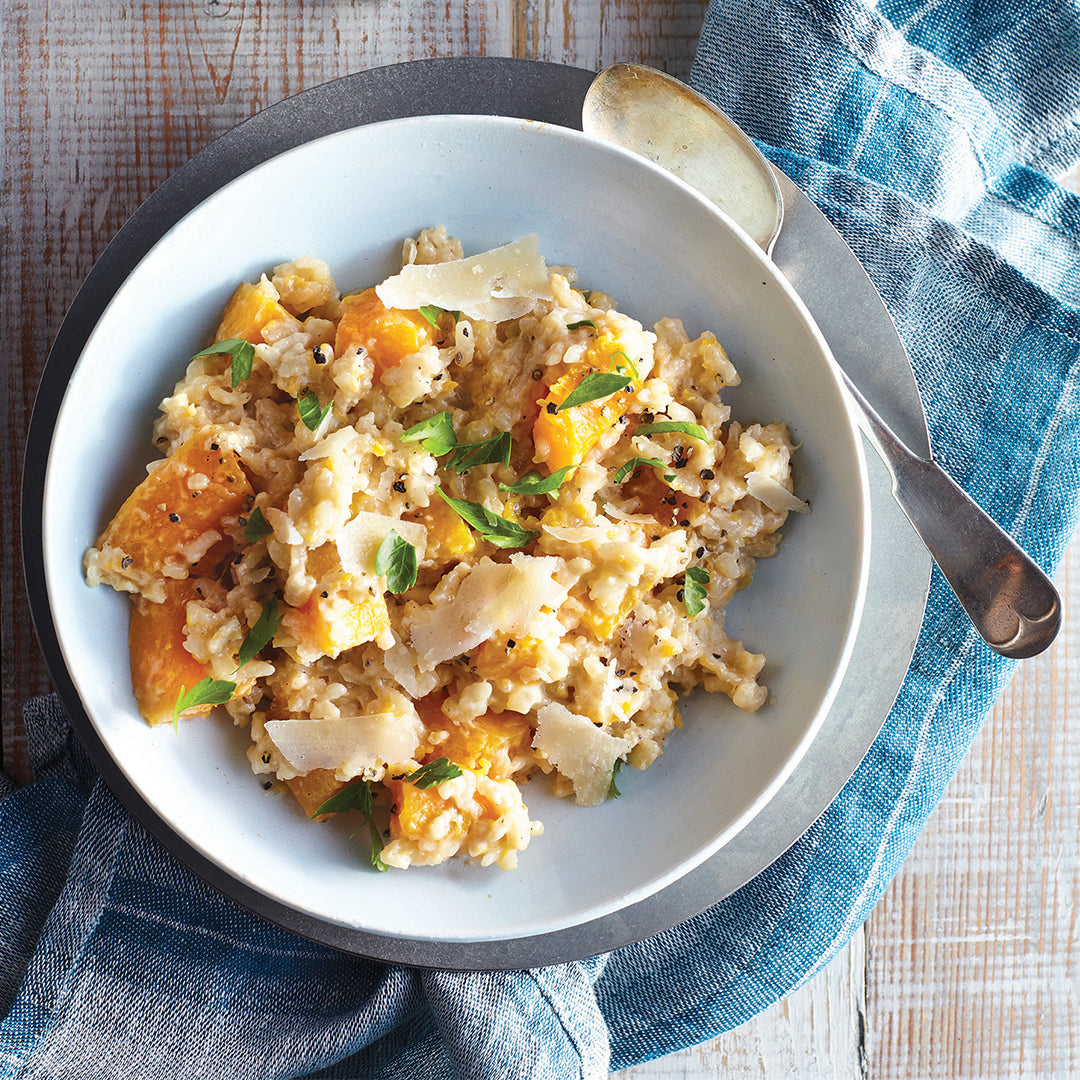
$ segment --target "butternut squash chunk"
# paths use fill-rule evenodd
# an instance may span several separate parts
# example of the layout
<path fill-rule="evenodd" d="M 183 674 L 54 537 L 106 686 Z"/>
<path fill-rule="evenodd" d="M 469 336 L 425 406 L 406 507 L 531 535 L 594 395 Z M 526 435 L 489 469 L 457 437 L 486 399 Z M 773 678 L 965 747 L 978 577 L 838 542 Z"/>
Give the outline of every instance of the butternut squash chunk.
<path fill-rule="evenodd" d="M 330 814 L 316 815 L 316 810 L 331 797 L 346 786 L 347 782 L 336 779 L 333 771 L 326 769 L 314 769 L 305 775 L 292 778 L 285 781 L 294 796 L 301 805 L 306 815 L 321 821 L 330 818 Z"/>
<path fill-rule="evenodd" d="M 342 314 L 338 324 L 334 347 L 335 355 L 339 357 L 354 345 L 367 351 L 379 374 L 399 365 L 404 358 L 435 341 L 435 328 L 416 310 L 393 309 L 385 307 L 372 288 L 342 298 Z"/>
<path fill-rule="evenodd" d="M 263 331 L 271 323 L 285 321 L 299 327 L 298 321 L 270 295 L 258 285 L 246 282 L 239 285 L 223 311 L 214 342 L 238 338 L 257 344 L 264 342 Z"/>
<path fill-rule="evenodd" d="M 590 346 L 581 362 L 566 366 L 549 385 L 546 397 L 539 400 L 539 412 L 533 424 L 534 460 L 547 466 L 549 473 L 567 466 L 580 463 L 606 432 L 621 421 L 633 399 L 630 391 L 621 391 L 559 411 L 559 407 L 591 372 L 609 372 L 624 368 L 633 388 L 639 384 L 618 339 L 605 335 Z"/>
<path fill-rule="evenodd" d="M 190 690 L 203 679 L 212 675 L 211 667 L 198 661 L 185 647 L 186 604 L 197 597 L 202 586 L 199 578 L 165 581 L 165 599 L 158 604 L 140 596 L 135 600 L 129 625 L 129 646 L 133 691 L 141 715 L 152 725 L 172 722 L 175 704 L 181 693 Z M 206 704 L 185 709 L 180 716 L 207 715 L 215 706 Z M 251 688 L 255 680 L 247 679 L 237 684 L 233 697 L 241 696 Z"/>
<path fill-rule="evenodd" d="M 243 513 L 254 493 L 236 454 L 216 444 L 213 435 L 199 434 L 188 440 L 136 487 L 99 538 L 96 547 L 107 556 L 108 569 L 122 578 L 158 577 L 185 578 L 194 564 L 211 565 L 233 549 L 225 528 L 225 518 Z"/>

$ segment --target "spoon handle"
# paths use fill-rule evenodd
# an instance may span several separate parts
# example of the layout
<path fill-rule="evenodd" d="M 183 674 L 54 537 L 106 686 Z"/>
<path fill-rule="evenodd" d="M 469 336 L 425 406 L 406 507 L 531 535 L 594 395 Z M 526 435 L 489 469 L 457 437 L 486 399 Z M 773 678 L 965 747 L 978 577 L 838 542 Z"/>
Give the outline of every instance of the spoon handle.
<path fill-rule="evenodd" d="M 847 390 L 860 411 L 860 426 L 877 448 L 892 477 L 894 497 L 939 566 L 976 629 L 992 649 L 1005 656 L 1018 659 L 1033 656 L 1045 649 L 1057 634 L 1061 619 L 1060 598 L 1048 577 L 1003 529 L 988 515 L 934 462 L 918 456 L 900 441 L 842 370 Z"/>

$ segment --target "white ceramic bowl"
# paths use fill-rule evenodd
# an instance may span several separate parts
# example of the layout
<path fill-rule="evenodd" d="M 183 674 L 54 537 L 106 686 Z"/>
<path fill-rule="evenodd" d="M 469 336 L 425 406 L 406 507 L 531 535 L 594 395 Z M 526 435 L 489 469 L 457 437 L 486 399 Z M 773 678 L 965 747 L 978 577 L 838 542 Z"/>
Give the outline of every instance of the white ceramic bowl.
<path fill-rule="evenodd" d="M 840 683 L 862 606 L 869 547 L 868 494 L 861 450 L 821 336 L 797 296 L 744 234 L 688 187 L 637 157 L 567 129 L 505 118 L 436 116 L 390 121 L 347 130 L 286 153 L 248 172 L 197 207 L 159 241 L 121 286 L 84 347 L 57 417 L 45 485 L 43 527 L 48 598 L 65 663 L 99 738 L 137 792 L 174 832 L 237 880 L 309 917 L 378 934 L 445 942 L 509 940 L 577 925 L 638 901 L 687 873 L 737 833 L 781 786 L 814 736 Z M 532 814 L 546 825 L 511 873 L 455 861 L 442 867 L 374 874 L 345 820 L 318 825 L 305 820 L 293 800 L 265 793 L 243 757 L 248 735 L 224 718 L 151 729 L 139 718 L 130 687 L 126 636 L 129 599 L 83 582 L 80 557 L 155 456 L 149 437 L 157 406 L 209 335 L 234 286 L 289 258 L 312 253 L 327 260 L 342 288 L 371 284 L 397 269 L 401 238 L 441 222 L 473 253 L 536 231 L 549 263 L 576 265 L 580 281 L 602 288 L 647 326 L 663 315 L 680 316 L 691 333 L 714 329 L 744 378 L 728 399 L 742 420 L 787 420 L 801 446 L 796 463 L 797 491 L 813 505 L 810 516 L 790 518 L 779 555 L 759 563 L 753 586 L 730 602 L 727 626 L 753 650 L 768 653 L 769 704 L 751 717 L 721 698 L 700 693 L 684 705 L 684 727 L 673 734 L 662 757 L 645 772 L 622 771 L 620 798 L 591 809 L 549 796 L 541 779 L 524 791 Z"/>

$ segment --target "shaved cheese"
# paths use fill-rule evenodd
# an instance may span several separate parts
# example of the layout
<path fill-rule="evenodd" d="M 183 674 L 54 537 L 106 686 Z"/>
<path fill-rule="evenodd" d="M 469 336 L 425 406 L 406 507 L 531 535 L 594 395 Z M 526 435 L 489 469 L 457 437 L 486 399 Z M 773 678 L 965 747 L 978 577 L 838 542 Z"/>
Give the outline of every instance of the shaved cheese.
<path fill-rule="evenodd" d="M 376 287 L 376 295 L 389 308 L 416 309 L 427 304 L 463 312 L 467 317 L 495 321 L 519 318 L 534 307 L 538 299 L 553 299 L 551 274 L 538 250 L 538 236 L 531 234 L 513 243 L 470 257 L 443 263 L 408 266 Z"/>
<path fill-rule="evenodd" d="M 296 719 L 266 721 L 265 732 L 289 764 L 301 775 L 318 768 L 334 771 L 342 778 L 357 776 L 367 769 L 409 767 L 424 733 L 423 724 L 415 713 L 404 716 L 392 713 L 375 714 L 322 720 Z"/>
<path fill-rule="evenodd" d="M 303 538 L 288 514 L 275 508 L 265 506 L 263 510 L 264 518 L 273 530 L 275 539 L 284 544 L 291 545 L 298 545 L 303 543 Z"/>
<path fill-rule="evenodd" d="M 376 554 L 381 544 L 392 529 L 416 549 L 418 563 L 423 560 L 426 547 L 427 529 L 422 524 L 375 513 L 362 511 L 356 514 L 340 531 L 336 540 L 341 565 L 346 572 L 354 574 L 374 572 Z"/>
<path fill-rule="evenodd" d="M 344 427 L 330 434 L 299 455 L 298 460 L 305 462 L 330 456 L 351 447 L 357 437 L 356 430 L 350 427 Z"/>
<path fill-rule="evenodd" d="M 443 661 L 467 653 L 496 633 L 524 636 L 541 608 L 557 609 L 566 598 L 569 589 L 555 580 L 558 574 L 567 570 L 564 560 L 554 557 L 537 557 L 516 553 L 509 564 L 500 564 L 484 558 L 463 578 L 453 599 L 448 602 L 434 604 L 417 615 L 412 626 L 411 641 L 420 661 L 421 670 L 429 671 Z"/>
<path fill-rule="evenodd" d="M 434 671 L 420 672 L 416 653 L 405 643 L 399 642 L 384 653 L 383 662 L 388 672 L 408 695 L 415 700 L 425 697 L 435 689 L 438 683 L 438 677 Z"/>
<path fill-rule="evenodd" d="M 568 526 L 550 525 L 541 523 L 541 529 L 556 539 L 566 543 L 581 545 L 588 544 L 597 547 L 608 542 L 617 534 L 614 526 L 606 528 L 601 526 Z"/>
<path fill-rule="evenodd" d="M 603 514 L 615 520 L 636 524 L 651 526 L 655 526 L 656 520 L 651 515 L 645 514 L 637 514 L 629 513 L 620 509 L 609 501 L 604 506 Z"/>
<path fill-rule="evenodd" d="M 800 513 L 809 513 L 809 505 L 796 497 L 771 476 L 758 470 L 747 475 L 746 484 L 748 493 L 763 503 L 771 510 L 775 512 L 794 511 Z"/>
<path fill-rule="evenodd" d="M 597 805 L 604 801 L 608 793 L 616 761 L 628 753 L 633 747 L 633 739 L 615 737 L 586 717 L 573 713 L 560 703 L 551 703 L 538 710 L 536 732 L 532 743 L 561 773 L 573 782 L 576 801 L 581 805 Z"/>

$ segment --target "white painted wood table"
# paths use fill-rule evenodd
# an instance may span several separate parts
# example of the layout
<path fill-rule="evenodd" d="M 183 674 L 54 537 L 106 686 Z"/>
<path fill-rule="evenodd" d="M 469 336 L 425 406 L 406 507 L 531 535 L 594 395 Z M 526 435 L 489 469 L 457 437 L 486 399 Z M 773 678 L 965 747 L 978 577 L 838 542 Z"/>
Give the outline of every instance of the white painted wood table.
<path fill-rule="evenodd" d="M 218 135 L 268 104 L 333 77 L 407 59 L 444 55 L 515 55 L 595 68 L 619 59 L 640 61 L 687 76 L 706 0 L 420 0 L 412 4 L 312 0 L 276 5 L 256 0 L 182 0 L 101 4 L 75 0 L 2 0 L 3 170 L 0 204 L 5 233 L 0 285 L 2 560 L 3 760 L 6 771 L 27 778 L 18 711 L 24 698 L 50 687 L 34 641 L 19 567 L 18 498 L 22 448 L 34 392 L 48 346 L 81 280 L 122 223 L 163 179 Z M 746 1025 L 712 1042 L 618 1074 L 624 1080 L 711 1077 L 870 1078 L 888 1080 L 1080 1076 L 1080 990 L 1076 936 L 1080 879 L 1080 616 L 1080 543 L 1074 542 L 1058 579 L 1066 600 L 1066 625 L 1053 651 L 1020 667 L 895 883 L 844 953 L 811 983 Z"/>

